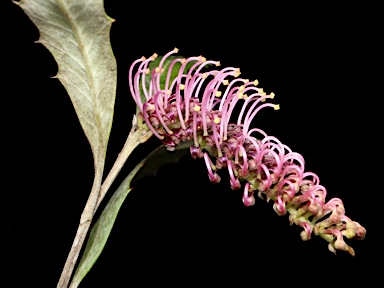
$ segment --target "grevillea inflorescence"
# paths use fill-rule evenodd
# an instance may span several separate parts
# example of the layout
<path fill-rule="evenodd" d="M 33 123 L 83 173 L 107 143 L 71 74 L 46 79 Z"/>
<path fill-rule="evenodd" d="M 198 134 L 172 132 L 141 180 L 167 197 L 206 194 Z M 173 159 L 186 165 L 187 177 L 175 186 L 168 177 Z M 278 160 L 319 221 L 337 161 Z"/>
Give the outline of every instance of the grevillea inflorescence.
<path fill-rule="evenodd" d="M 289 214 L 289 221 L 303 228 L 301 235 L 302 240 L 310 240 L 312 232 L 327 240 L 329 250 L 335 253 L 337 249 L 348 251 L 352 256 L 356 252 L 344 242 L 344 237 L 361 240 L 365 237 L 366 229 L 345 215 L 344 205 L 338 197 L 325 202 L 327 191 L 321 184 L 316 174 L 304 171 L 304 158 L 280 142 L 276 137 L 267 135 L 264 131 L 258 128 L 251 128 L 251 121 L 261 108 L 271 107 L 278 111 L 279 106 L 265 101 L 274 98 L 274 93 L 267 94 L 258 85 L 258 81 L 239 78 L 240 70 L 231 66 L 220 70 L 208 68 L 220 66 L 220 62 L 207 60 L 201 56 L 187 58 L 170 56 L 178 52 L 176 48 L 161 58 L 157 67 L 150 69 L 148 65 L 158 57 L 157 53 L 147 59 L 143 57 L 133 62 L 129 72 L 129 84 L 132 95 L 139 109 L 139 117 L 153 133 L 157 137 L 164 143 L 168 150 L 172 150 L 183 141 L 193 141 L 190 151 L 193 158 L 204 158 L 210 181 L 217 184 L 220 180 L 217 171 L 223 168 L 228 169 L 231 189 L 243 189 L 242 200 L 245 206 L 252 206 L 255 201 L 254 195 L 273 202 L 273 209 L 279 216 Z M 170 62 L 166 70 L 163 66 L 166 60 Z M 161 74 L 165 74 L 165 82 L 160 80 Z M 233 111 L 240 111 L 236 118 Z"/>

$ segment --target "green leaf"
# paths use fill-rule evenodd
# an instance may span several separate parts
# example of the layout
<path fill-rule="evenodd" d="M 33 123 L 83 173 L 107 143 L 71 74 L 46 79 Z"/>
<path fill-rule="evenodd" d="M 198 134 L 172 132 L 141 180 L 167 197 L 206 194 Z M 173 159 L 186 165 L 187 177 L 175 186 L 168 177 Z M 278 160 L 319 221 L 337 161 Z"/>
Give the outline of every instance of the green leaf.
<path fill-rule="evenodd" d="M 170 64 L 176 59 L 181 58 L 183 58 L 183 56 L 170 55 L 165 60 L 162 66 L 163 69 L 164 67 L 164 72 L 160 74 L 160 85 L 161 89 L 164 89 L 166 78 Z M 173 83 L 172 82 L 177 76 L 179 72 L 179 70 L 182 64 L 180 62 L 176 62 L 173 67 L 170 75 L 170 79 L 169 83 Z M 149 63 L 148 67 L 151 71 L 157 67 L 158 67 L 163 56 L 159 56 L 153 61 Z M 184 71 L 188 71 L 197 61 L 191 61 L 186 64 Z M 146 77 L 146 84 L 148 87 L 151 79 L 151 73 L 149 73 Z"/>
<path fill-rule="evenodd" d="M 185 141 L 180 144 L 176 147 L 174 151 L 168 151 L 163 145 L 159 147 L 155 150 L 147 157 L 146 162 L 150 163 L 150 165 L 144 165 L 142 169 L 133 177 L 132 182 L 133 184 L 146 176 L 151 176 L 151 175 L 155 176 L 159 168 L 160 168 L 167 164 L 173 163 L 177 163 L 182 156 L 188 155 L 190 146 L 194 143 L 191 141 Z"/>
<path fill-rule="evenodd" d="M 165 88 L 165 84 L 168 71 L 169 67 L 172 62 L 173 61 L 178 58 L 185 58 L 181 56 L 169 55 L 165 60 L 162 66 L 163 69 L 164 67 L 164 73 L 163 71 L 160 75 L 160 88 L 163 89 Z M 173 80 L 177 77 L 180 68 L 182 64 L 178 62 L 174 64 L 174 65 L 171 72 L 169 84 L 171 84 Z M 160 62 L 163 57 L 164 56 L 160 56 L 156 58 L 156 59 L 149 63 L 148 67 L 151 71 L 159 66 Z M 152 73 L 150 73 L 145 76 L 146 87 L 149 87 L 149 85 L 151 81 Z M 184 71 L 186 71 L 190 69 L 197 61 L 191 61 L 186 64 Z M 142 90 L 141 84 L 139 90 L 140 88 L 141 99 L 144 104 L 146 101 L 145 97 Z"/>
<path fill-rule="evenodd" d="M 135 177 L 136 181 L 147 175 L 154 174 L 157 170 L 159 168 L 167 163 L 176 162 L 183 156 L 187 154 L 190 143 L 184 142 L 183 145 L 178 146 L 175 151 L 171 152 L 167 151 L 163 145 L 162 145 L 156 149 L 138 164 L 128 175 L 113 195 L 100 216 L 100 217 L 91 230 L 85 250 L 76 271 L 70 287 L 77 287 L 92 267 L 100 255 L 106 243 L 115 221 L 119 210 L 128 193 L 132 190 L 131 185 L 133 177 Z M 144 165 L 148 163 L 149 165 Z"/>
<path fill-rule="evenodd" d="M 111 198 L 100 216 L 100 217 L 91 230 L 87 244 L 83 255 L 75 274 L 70 287 L 77 287 L 96 261 L 101 253 L 104 247 L 115 221 L 119 210 L 128 193 L 133 189 L 130 186 L 131 179 L 144 164 L 144 162 L 141 162 L 131 171 Z"/>
<path fill-rule="evenodd" d="M 61 82 L 67 91 L 70 97 L 82 127 L 91 146 L 95 160 L 105 157 L 112 122 L 116 88 L 116 62 L 110 45 L 109 34 L 111 25 L 114 20 L 108 17 L 105 13 L 102 0 L 23 0 L 14 3 L 20 6 L 40 31 L 40 38 L 37 42 L 43 44 L 52 54 L 58 64 L 58 72 L 56 76 Z"/>

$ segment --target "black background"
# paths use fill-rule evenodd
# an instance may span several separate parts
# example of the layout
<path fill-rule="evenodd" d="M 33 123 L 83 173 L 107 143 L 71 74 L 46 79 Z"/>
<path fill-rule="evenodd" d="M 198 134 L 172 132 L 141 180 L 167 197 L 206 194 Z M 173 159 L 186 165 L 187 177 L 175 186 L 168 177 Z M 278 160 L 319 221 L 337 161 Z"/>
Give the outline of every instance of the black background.
<path fill-rule="evenodd" d="M 111 29 L 111 41 L 118 67 L 118 81 L 113 126 L 110 137 L 105 172 L 111 168 L 128 135 L 135 107 L 129 92 L 127 77 L 129 66 L 135 59 L 157 53 L 161 56 L 177 46 L 183 56 L 203 55 L 208 59 L 221 61 L 222 67 L 232 66 L 241 68 L 243 78 L 258 79 L 263 90 L 277 94 L 273 102 L 280 104 L 280 111 L 267 110 L 258 114 L 253 125 L 276 137 L 306 159 L 306 170 L 317 173 L 328 192 L 327 200 L 336 197 L 343 199 L 347 215 L 367 228 L 367 236 L 364 241 L 348 240 L 356 252 L 356 258 L 340 250 L 335 257 L 327 248 L 327 242 L 316 236 L 304 243 L 299 236 L 300 228 L 289 225 L 288 216 L 278 217 L 269 203 L 257 198 L 255 206 L 247 208 L 242 205 L 241 191 L 231 191 L 225 170 L 221 172 L 222 183 L 214 185 L 209 182 L 203 160 L 193 160 L 188 156 L 159 170 L 157 177 L 148 177 L 137 183 L 123 205 L 106 246 L 98 261 L 82 283 L 80 287 L 137 287 L 148 283 L 185 285 L 193 281 L 200 283 L 250 280 L 255 284 L 268 273 L 275 275 L 268 283 L 299 283 L 304 276 L 324 280 L 334 276 L 341 281 L 351 279 L 358 274 L 368 280 L 372 275 L 371 266 L 380 249 L 373 242 L 373 232 L 379 227 L 372 225 L 382 186 L 373 181 L 380 181 L 381 169 L 375 167 L 380 146 L 375 132 L 379 122 L 372 117 L 380 98 L 367 91 L 375 82 L 373 69 L 378 66 L 375 52 L 377 35 L 373 31 L 375 19 L 359 7 L 308 6 L 266 7 L 256 2 L 251 5 L 238 2 L 209 6 L 205 3 L 173 4 L 140 2 L 130 5 L 117 1 L 106 0 L 105 5 L 107 14 L 116 20 Z M 65 89 L 54 76 L 57 72 L 57 65 L 48 50 L 40 44 L 33 44 L 39 37 L 37 29 L 20 8 L 8 1 L 1 10 L 4 31 L 2 39 L 3 59 L 3 136 L 5 172 L 3 176 L 5 251 L 10 276 L 15 274 L 11 287 L 17 287 L 26 280 L 41 287 L 55 287 L 74 237 L 80 216 L 93 182 L 93 162 L 90 148 Z M 111 189 L 115 190 L 132 168 L 161 142 L 152 139 L 135 150 Z"/>

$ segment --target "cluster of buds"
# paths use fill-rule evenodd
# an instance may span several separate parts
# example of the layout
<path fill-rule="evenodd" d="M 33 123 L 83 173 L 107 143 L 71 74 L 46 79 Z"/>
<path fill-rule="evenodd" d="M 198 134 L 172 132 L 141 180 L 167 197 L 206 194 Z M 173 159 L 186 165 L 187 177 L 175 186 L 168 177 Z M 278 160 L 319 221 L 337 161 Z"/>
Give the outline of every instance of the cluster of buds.
<path fill-rule="evenodd" d="M 139 116 L 156 137 L 160 139 L 169 150 L 173 150 L 183 141 L 193 141 L 190 151 L 193 158 L 204 158 L 210 181 L 217 184 L 220 180 L 217 171 L 223 168 L 228 169 L 232 189 L 244 188 L 242 199 L 245 206 L 253 206 L 256 193 L 259 198 L 273 201 L 273 208 L 278 215 L 285 215 L 289 212 L 289 221 L 303 228 L 301 235 L 302 240 L 310 240 L 312 232 L 327 240 L 329 250 L 335 253 L 336 249 L 344 250 L 354 256 L 354 250 L 344 242 L 344 237 L 362 240 L 366 232 L 365 228 L 345 215 L 345 211 L 342 201 L 336 197 L 325 203 L 326 189 L 320 184 L 317 174 L 304 171 L 304 158 L 283 144 L 275 137 L 267 135 L 263 130 L 250 127 L 251 121 L 261 108 L 271 107 L 278 111 L 279 106 L 265 101 L 274 98 L 274 93 L 268 94 L 258 87 L 258 81 L 239 78 L 240 70 L 231 66 L 220 70 L 210 68 L 220 66 L 220 62 L 207 60 L 202 56 L 186 58 L 169 56 L 178 52 L 176 48 L 161 58 L 158 67 L 150 69 L 149 64 L 156 59 L 157 53 L 147 59 L 143 57 L 134 62 L 129 71 L 129 83 L 132 95 L 140 112 Z M 166 70 L 162 67 L 167 59 L 170 63 Z M 240 113 L 234 117 L 235 106 Z M 159 79 L 162 74 L 164 81 Z"/>

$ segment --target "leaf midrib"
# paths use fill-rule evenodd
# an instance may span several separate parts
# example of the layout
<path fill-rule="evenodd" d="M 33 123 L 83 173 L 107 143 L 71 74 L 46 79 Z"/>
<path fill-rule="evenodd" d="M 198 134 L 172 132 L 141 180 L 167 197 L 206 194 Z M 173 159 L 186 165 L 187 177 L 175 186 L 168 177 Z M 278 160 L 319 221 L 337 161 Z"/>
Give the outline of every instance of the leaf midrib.
<path fill-rule="evenodd" d="M 61 12 L 68 21 L 69 24 L 77 43 L 82 59 L 83 57 L 84 67 L 85 73 L 88 81 L 87 82 L 89 89 L 90 96 L 92 108 L 92 113 L 94 120 L 97 125 L 94 125 L 98 132 L 99 139 L 98 144 L 104 143 L 103 139 L 102 134 L 99 128 L 101 124 L 100 120 L 97 116 L 95 111 L 97 111 L 95 106 L 97 105 L 93 83 L 93 76 L 91 72 L 90 63 L 89 59 L 84 51 L 85 50 L 83 41 L 81 41 L 80 33 L 79 32 L 75 20 L 70 17 L 70 15 L 67 3 L 64 3 L 67 1 L 59 0 L 55 0 Z M 98 148 L 97 150 L 101 151 Z"/>

